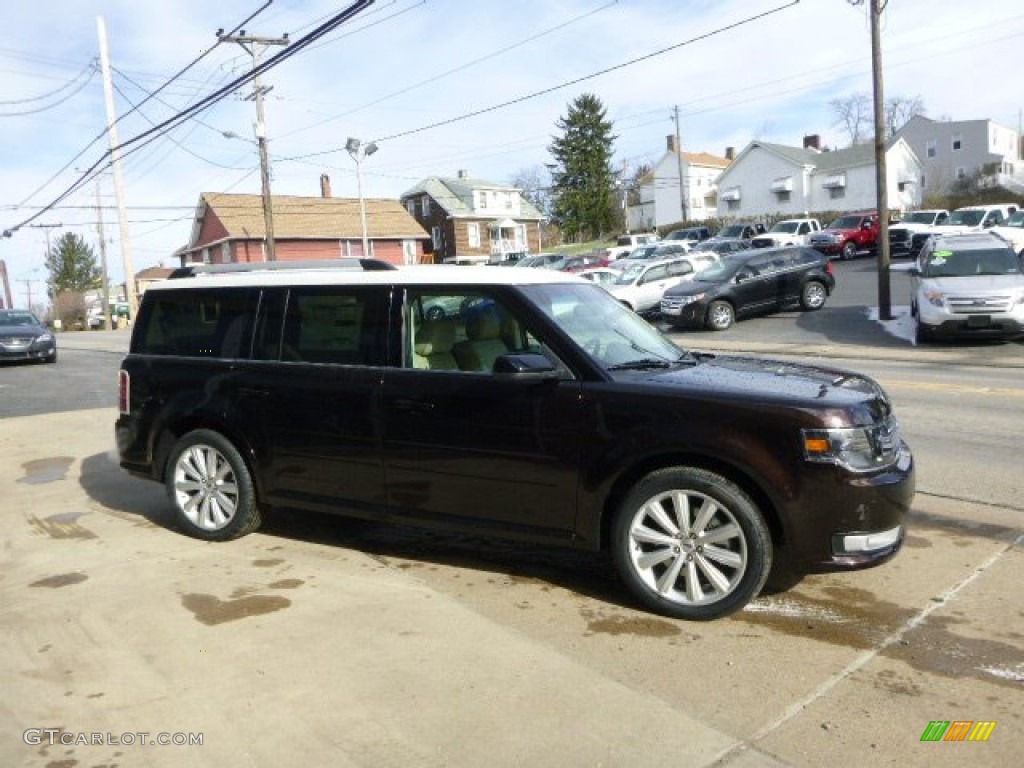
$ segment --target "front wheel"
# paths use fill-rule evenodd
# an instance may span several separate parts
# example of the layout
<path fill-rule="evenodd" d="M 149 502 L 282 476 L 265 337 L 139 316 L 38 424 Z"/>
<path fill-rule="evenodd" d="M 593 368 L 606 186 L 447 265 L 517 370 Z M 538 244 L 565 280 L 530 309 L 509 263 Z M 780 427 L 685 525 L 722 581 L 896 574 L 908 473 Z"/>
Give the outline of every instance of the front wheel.
<path fill-rule="evenodd" d="M 927 343 L 932 340 L 932 335 L 928 328 L 926 327 L 918 320 L 915 326 L 915 344 L 919 345 Z"/>
<path fill-rule="evenodd" d="M 698 468 L 676 467 L 655 471 L 639 482 L 624 500 L 613 522 L 612 543 L 615 566 L 626 585 L 645 607 L 664 615 L 689 620 L 708 620 L 726 616 L 743 608 L 762 588 L 772 568 L 772 543 L 766 523 L 754 502 L 738 485 L 715 473 Z"/>
<path fill-rule="evenodd" d="M 241 455 L 232 443 L 219 433 L 204 428 L 187 433 L 179 439 L 170 452 L 166 477 L 166 487 L 179 521 L 191 536 L 211 541 L 222 541 L 237 538 L 256 530 L 260 525 L 261 517 L 250 472 Z"/>
<path fill-rule="evenodd" d="M 803 309 L 808 311 L 812 311 L 820 309 L 824 306 L 828 294 L 825 285 L 816 280 L 811 280 L 804 285 L 801 294 L 800 302 Z"/>
<path fill-rule="evenodd" d="M 706 324 L 709 329 L 715 331 L 724 331 L 731 327 L 735 319 L 735 313 L 731 304 L 726 301 L 719 300 L 711 303 L 708 309 Z"/>
<path fill-rule="evenodd" d="M 848 241 L 843 245 L 841 255 L 842 260 L 851 260 L 856 257 L 857 251 L 856 244 L 852 241 Z"/>

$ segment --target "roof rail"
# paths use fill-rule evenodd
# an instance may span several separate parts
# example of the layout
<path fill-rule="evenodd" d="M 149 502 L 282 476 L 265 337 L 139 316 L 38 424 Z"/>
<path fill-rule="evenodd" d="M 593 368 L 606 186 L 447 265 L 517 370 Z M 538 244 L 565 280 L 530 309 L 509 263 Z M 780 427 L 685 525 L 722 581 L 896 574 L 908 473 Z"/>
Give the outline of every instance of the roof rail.
<path fill-rule="evenodd" d="M 176 269 L 169 275 L 169 279 L 191 277 L 201 274 L 216 274 L 250 272 L 266 270 L 352 270 L 373 271 L 396 270 L 396 265 L 377 259 L 342 258 L 342 259 L 262 262 L 245 262 L 221 264 L 194 263 L 183 266 Z"/>

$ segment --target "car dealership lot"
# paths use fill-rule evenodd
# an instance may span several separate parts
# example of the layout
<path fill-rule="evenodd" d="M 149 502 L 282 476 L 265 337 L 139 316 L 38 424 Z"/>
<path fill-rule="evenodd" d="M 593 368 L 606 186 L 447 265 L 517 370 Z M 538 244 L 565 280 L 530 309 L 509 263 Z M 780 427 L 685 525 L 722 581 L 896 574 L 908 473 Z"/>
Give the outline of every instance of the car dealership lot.
<path fill-rule="evenodd" d="M 640 759 L 684 765 L 836 765 L 856 761 L 868 765 L 1009 765 L 1020 756 L 1024 724 L 1017 704 L 1024 678 L 1024 615 L 1020 606 L 1022 507 L 1013 477 L 985 475 L 986 463 L 1001 469 L 1020 426 L 1024 388 L 1010 366 L 1022 344 L 945 346 L 918 350 L 898 338 L 879 346 L 854 346 L 849 335 L 876 333 L 861 307 L 849 307 L 860 326 L 840 316 L 834 339 L 775 317 L 746 321 L 725 334 L 682 334 L 681 343 L 754 346 L 745 330 L 781 335 L 774 349 L 805 354 L 844 352 L 890 389 L 919 463 L 919 488 L 905 549 L 892 563 L 863 573 L 808 578 L 787 592 L 764 596 L 735 617 L 707 624 L 675 621 L 638 611 L 601 557 L 462 536 L 433 534 L 314 515 L 273 515 L 261 532 L 228 544 L 203 544 L 174 531 L 162 488 L 126 476 L 117 468 L 112 442 L 112 406 L 5 417 L 0 442 L 8 459 L 0 468 L 8 522 L 3 535 L 4 691 L 0 764 L 43 765 L 59 761 L 159 765 L 312 764 L 365 765 L 635 765 Z M 86 357 L 114 375 L 117 355 L 98 353 L 127 338 L 112 334 L 63 334 L 61 362 L 0 371 L 31 380 L 70 369 L 89 392 Z M 204 733 L 202 746 L 25 744 L 25 729 L 59 727 L 70 733 Z M 921 734 L 933 720 L 986 720 L 998 723 L 987 743 L 920 743 Z"/>

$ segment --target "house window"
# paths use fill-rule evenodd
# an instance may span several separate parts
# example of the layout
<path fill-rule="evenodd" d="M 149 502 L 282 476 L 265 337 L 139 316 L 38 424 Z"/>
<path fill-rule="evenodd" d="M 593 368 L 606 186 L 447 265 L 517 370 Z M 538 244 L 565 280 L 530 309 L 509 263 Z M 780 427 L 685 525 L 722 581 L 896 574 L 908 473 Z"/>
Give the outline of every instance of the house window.
<path fill-rule="evenodd" d="M 409 239 L 405 239 L 403 242 L 403 263 L 409 265 L 416 263 L 417 249 L 415 240 Z"/>
<path fill-rule="evenodd" d="M 926 143 L 926 153 L 928 158 L 932 158 L 936 157 L 937 151 L 936 142 L 933 140 L 928 140 Z"/>
<path fill-rule="evenodd" d="M 511 192 L 507 191 L 504 192 L 505 204 L 505 210 L 509 211 L 513 210 L 513 197 Z"/>
<path fill-rule="evenodd" d="M 406 209 L 410 215 L 415 216 L 416 212 L 416 203 L 415 199 L 410 199 L 406 201 Z"/>
<path fill-rule="evenodd" d="M 221 262 L 226 264 L 232 262 L 232 256 L 230 244 L 226 242 L 221 244 Z"/>
<path fill-rule="evenodd" d="M 469 223 L 467 226 L 468 240 L 470 248 L 480 248 L 480 232 L 478 223 Z"/>
<path fill-rule="evenodd" d="M 436 226 L 431 229 L 432 242 L 435 252 L 439 252 L 441 250 L 442 246 L 441 228 Z"/>
<path fill-rule="evenodd" d="M 422 217 L 425 218 L 429 216 L 430 212 L 430 197 L 425 196 L 421 198 L 421 205 Z"/>
<path fill-rule="evenodd" d="M 952 138 L 952 151 L 960 151 L 962 147 L 962 136 L 959 134 L 955 134 Z"/>
<path fill-rule="evenodd" d="M 955 175 L 957 179 L 962 179 L 966 178 L 966 171 L 964 167 L 957 167 L 955 171 Z"/>
<path fill-rule="evenodd" d="M 487 195 L 486 191 L 481 191 L 479 199 L 479 209 L 487 209 Z"/>
<path fill-rule="evenodd" d="M 206 264 L 210 264 L 211 262 L 210 252 L 209 248 L 203 248 L 201 254 L 202 252 L 202 263 Z"/>
<path fill-rule="evenodd" d="M 740 207 L 740 200 L 730 200 L 725 201 L 727 202 L 727 210 L 732 211 L 738 211 Z"/>
<path fill-rule="evenodd" d="M 845 186 L 838 186 L 836 187 L 830 187 L 829 190 L 830 195 L 830 199 L 840 199 L 845 198 Z"/>
<path fill-rule="evenodd" d="M 777 203 L 786 203 L 790 202 L 791 198 L 791 192 L 787 190 L 781 190 L 776 193 L 777 199 Z"/>

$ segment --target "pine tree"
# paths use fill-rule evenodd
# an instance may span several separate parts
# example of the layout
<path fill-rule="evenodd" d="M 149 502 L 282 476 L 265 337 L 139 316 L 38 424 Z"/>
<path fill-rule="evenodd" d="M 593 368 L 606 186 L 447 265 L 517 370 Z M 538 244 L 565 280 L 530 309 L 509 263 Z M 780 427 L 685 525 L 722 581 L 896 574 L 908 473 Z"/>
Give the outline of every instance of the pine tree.
<path fill-rule="evenodd" d="M 100 287 L 102 283 L 102 275 L 92 248 L 79 236 L 69 232 L 63 234 L 47 255 L 46 264 L 49 274 L 48 290 L 51 300 L 67 292 L 82 293 Z"/>
<path fill-rule="evenodd" d="M 613 172 L 611 166 L 615 136 L 611 132 L 613 124 L 605 119 L 606 111 L 600 100 L 592 94 L 583 94 L 570 104 L 567 116 L 559 119 L 556 126 L 563 134 L 554 138 L 549 150 L 555 162 L 548 164 L 552 179 L 551 198 L 553 219 L 562 229 L 565 236 L 571 240 L 603 238 L 612 226 L 616 201 Z"/>

